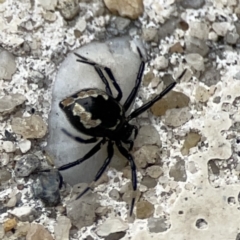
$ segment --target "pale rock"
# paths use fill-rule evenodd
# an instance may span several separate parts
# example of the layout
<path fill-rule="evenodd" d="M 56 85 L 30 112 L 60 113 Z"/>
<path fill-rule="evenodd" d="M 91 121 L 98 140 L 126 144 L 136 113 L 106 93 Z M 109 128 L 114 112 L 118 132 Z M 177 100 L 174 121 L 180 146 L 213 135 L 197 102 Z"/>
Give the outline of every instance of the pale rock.
<path fill-rule="evenodd" d="M 187 107 L 179 109 L 171 109 L 167 111 L 165 117 L 164 116 L 165 121 L 164 121 L 166 125 L 174 127 L 178 127 L 182 125 L 191 119 L 192 115 L 190 112 L 190 109 Z"/>
<path fill-rule="evenodd" d="M 130 19 L 121 17 L 116 17 L 115 21 L 116 27 L 118 30 L 118 31 L 122 31 L 126 29 L 129 25 L 131 21 Z"/>
<path fill-rule="evenodd" d="M 53 12 L 49 11 L 45 11 L 47 12 L 43 14 L 43 16 L 46 21 L 53 22 L 57 19 L 57 15 Z"/>
<path fill-rule="evenodd" d="M 60 12 L 64 18 L 64 19 L 68 20 L 72 20 L 79 12 L 80 11 L 79 4 L 77 0 L 58 0 L 58 7 L 60 10 Z"/>
<path fill-rule="evenodd" d="M 71 221 L 65 216 L 60 216 L 58 217 L 57 218 L 57 219 L 56 223 L 54 227 L 54 230 L 55 240 L 69 240 L 69 233 L 71 226 Z"/>
<path fill-rule="evenodd" d="M 158 56 L 153 62 L 153 64 L 157 70 L 163 70 L 167 68 L 169 63 L 168 59 L 164 56 Z"/>
<path fill-rule="evenodd" d="M 105 90 L 105 87 L 95 71 L 93 67 L 77 62 L 74 54 L 70 53 L 60 66 L 53 89 L 52 105 L 49 120 L 49 134 L 47 150 L 53 157 L 57 166 L 71 162 L 81 157 L 89 151 L 95 144 L 79 144 L 79 142 L 72 140 L 61 131 L 62 128 L 65 128 L 73 134 L 82 137 L 87 138 L 74 129 L 70 124 L 62 111 L 59 107 L 59 102 L 66 97 L 84 88 L 99 88 Z M 130 39 L 121 37 L 109 40 L 103 43 L 93 42 L 80 48 L 76 52 L 98 63 L 110 67 L 123 92 L 123 96 L 121 103 L 123 104 L 133 87 L 135 83 L 140 62 L 137 52 L 133 52 L 130 46 Z M 107 153 L 105 145 L 87 161 L 70 169 L 60 172 L 65 180 L 72 185 L 81 182 L 91 182 L 93 178 L 102 165 Z M 120 170 L 126 165 L 127 160 L 115 149 L 115 153 L 112 159 L 112 164 Z M 117 92 L 112 88 L 114 97 Z"/>
<path fill-rule="evenodd" d="M 11 80 L 13 74 L 15 73 L 16 69 L 15 57 L 10 53 L 9 52 L 4 50 L 2 52 L 0 49 L 0 79 L 9 80 Z M 1 107 L 1 103 L 0 105 Z"/>
<path fill-rule="evenodd" d="M 230 22 L 214 22 L 212 25 L 213 30 L 220 36 L 224 36 L 228 33 L 227 32 L 232 30 L 233 28 L 233 27 Z"/>
<path fill-rule="evenodd" d="M 185 56 L 186 62 L 192 67 L 198 71 L 203 71 L 205 69 L 204 65 L 204 61 L 203 57 L 199 54 L 195 53 L 190 53 Z"/>
<path fill-rule="evenodd" d="M 154 218 L 152 217 L 148 219 L 148 227 L 150 232 L 153 233 L 157 233 L 166 231 L 168 228 L 166 223 L 166 219 L 162 218 Z"/>
<path fill-rule="evenodd" d="M 84 31 L 86 28 L 87 24 L 85 19 L 83 18 L 79 18 L 78 21 L 77 21 L 75 26 L 77 30 L 81 31 L 79 32 L 84 32 Z"/>
<path fill-rule="evenodd" d="M 0 99 L 0 115 L 4 115 L 12 112 L 18 106 L 22 104 L 26 101 L 26 97 L 24 95 L 20 94 L 13 94 L 5 96 Z"/>
<path fill-rule="evenodd" d="M 26 236 L 26 240 L 54 240 L 53 238 L 47 229 L 41 225 L 40 224 L 32 223 L 28 232 Z"/>
<path fill-rule="evenodd" d="M 142 38 L 147 42 L 154 40 L 155 36 L 156 37 L 158 29 L 157 31 L 157 29 L 153 27 L 148 27 L 150 28 L 143 28 L 142 31 Z"/>
<path fill-rule="evenodd" d="M 97 203 L 97 196 L 99 196 L 95 193 L 89 192 L 88 193 L 84 195 L 79 199 L 72 201 L 67 204 L 67 217 L 70 219 L 71 223 L 79 229 L 83 227 L 90 226 L 94 223 L 96 219 L 96 215 L 95 212 L 98 207 L 99 207 L 99 203 Z"/>
<path fill-rule="evenodd" d="M 205 4 L 205 0 L 193 0 L 195 1 L 189 0 L 184 0 L 180 1 L 181 6 L 185 9 L 190 8 L 195 9 L 199 9 Z"/>
<path fill-rule="evenodd" d="M 17 200 L 17 199 L 16 195 L 13 195 L 9 200 L 6 205 L 7 207 L 11 208 L 16 206 Z"/>
<path fill-rule="evenodd" d="M 142 126 L 139 130 L 139 132 L 136 138 L 134 145 L 135 148 L 139 148 L 143 146 L 144 145 L 156 145 L 160 147 L 161 147 L 161 143 L 159 134 L 155 127 L 154 127 L 150 125 L 145 125 L 147 126 Z"/>
<path fill-rule="evenodd" d="M 19 147 L 22 153 L 25 153 L 31 149 L 31 141 L 27 140 L 23 139 L 25 140 L 21 140 L 18 144 Z"/>
<path fill-rule="evenodd" d="M 2 147 L 4 151 L 8 153 L 15 152 L 16 148 L 14 143 L 10 141 L 3 141 L 3 143 Z"/>
<path fill-rule="evenodd" d="M 148 167 L 146 170 L 146 174 L 153 178 L 156 178 L 154 179 L 161 177 L 159 176 L 163 175 L 163 171 L 161 167 L 157 165 L 155 165 Z"/>
<path fill-rule="evenodd" d="M 19 118 L 21 117 L 13 118 L 12 123 L 11 122 L 13 132 L 21 135 L 25 138 L 31 138 L 29 139 L 36 138 L 41 138 L 45 136 L 47 132 L 47 127 L 45 123 L 41 117 L 37 115 L 33 115 L 29 117 L 25 117 Z"/>
<path fill-rule="evenodd" d="M 198 86 L 196 90 L 195 95 L 196 101 L 201 102 L 207 102 L 211 95 L 209 90 L 206 87 L 202 86 Z"/>
<path fill-rule="evenodd" d="M 0 224 L 0 239 L 4 239 L 3 238 L 5 234 L 3 224 Z"/>
<path fill-rule="evenodd" d="M 117 200 L 115 201 L 119 200 L 120 196 L 118 191 L 116 189 L 112 189 L 109 193 L 109 197 L 110 197 L 115 200 Z"/>
<path fill-rule="evenodd" d="M 239 35 L 237 33 L 231 32 L 228 31 L 225 37 L 227 43 L 230 44 L 236 44 L 239 38 Z"/>
<path fill-rule="evenodd" d="M 190 25 L 189 34 L 190 36 L 205 40 L 209 39 L 208 38 L 209 28 L 206 23 L 202 22 L 190 22 L 189 27 Z"/>
<path fill-rule="evenodd" d="M 144 168 L 148 165 L 146 164 L 154 164 L 159 158 L 159 147 L 154 145 L 144 145 L 133 154 L 136 166 L 139 168 Z"/>
<path fill-rule="evenodd" d="M 0 155 L 0 159 L 1 165 L 5 166 L 6 165 L 9 163 L 10 158 L 8 154 L 6 153 L 1 153 Z"/>
<path fill-rule="evenodd" d="M 31 225 L 30 224 L 29 222 L 18 222 L 16 229 L 15 235 L 20 238 L 21 237 L 25 237 L 27 234 L 29 230 Z"/>
<path fill-rule="evenodd" d="M 136 19 L 141 15 L 142 15 L 144 7 L 143 5 L 143 1 L 141 0 L 124 0 L 120 1 L 116 0 L 104 0 L 104 2 L 109 10 L 114 14 L 119 15 L 123 17 L 127 17 L 132 19 Z"/>
<path fill-rule="evenodd" d="M 46 0 L 38 0 L 42 7 L 47 10 L 55 10 L 55 8 L 57 4 L 57 0 L 50 0 L 52 1 Z"/>
<path fill-rule="evenodd" d="M 31 207 L 25 206 L 21 206 L 23 207 L 17 207 L 12 210 L 9 211 L 9 213 L 15 216 L 22 221 L 26 221 L 26 219 L 30 214 L 31 216 L 33 209 Z"/>
<path fill-rule="evenodd" d="M 208 38 L 210 39 L 208 40 L 217 41 L 218 40 L 218 36 L 214 31 L 210 31 L 209 34 Z"/>
<path fill-rule="evenodd" d="M 108 219 L 101 225 L 96 229 L 96 232 L 98 236 L 105 237 L 112 233 L 120 232 L 122 231 L 126 231 L 129 227 L 128 223 L 124 222 L 122 219 L 118 218 L 112 218 Z"/>

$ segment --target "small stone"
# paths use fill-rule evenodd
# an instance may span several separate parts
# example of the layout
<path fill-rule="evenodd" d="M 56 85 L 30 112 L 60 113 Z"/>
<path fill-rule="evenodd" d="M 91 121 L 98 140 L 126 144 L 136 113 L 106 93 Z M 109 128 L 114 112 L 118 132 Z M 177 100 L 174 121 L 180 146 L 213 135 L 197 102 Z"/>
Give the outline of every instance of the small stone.
<path fill-rule="evenodd" d="M 129 25 L 131 21 L 132 20 L 130 20 L 127 18 L 120 17 L 116 17 L 115 23 L 116 25 L 116 27 L 118 31 L 122 31 L 126 29 Z"/>
<path fill-rule="evenodd" d="M 16 195 L 13 195 L 9 200 L 6 205 L 7 207 L 11 208 L 16 206 L 17 200 L 17 199 Z"/>
<path fill-rule="evenodd" d="M 133 154 L 134 156 L 135 163 L 138 168 L 144 168 L 148 165 L 146 164 L 154 164 L 159 158 L 159 147 L 158 147 L 154 145 L 145 145 L 143 146 Z"/>
<path fill-rule="evenodd" d="M 57 0 L 50 0 L 52 1 L 46 0 L 39 0 L 39 2 L 44 9 L 49 10 L 55 10 L 55 8 L 57 4 Z"/>
<path fill-rule="evenodd" d="M 53 238 L 47 229 L 41 225 L 40 224 L 32 223 L 26 237 L 26 240 L 54 240 Z"/>
<path fill-rule="evenodd" d="M 25 237 L 27 234 L 29 230 L 31 225 L 29 224 L 31 223 L 25 222 L 18 222 L 18 225 L 17 225 L 15 234 L 18 238 L 19 236 L 19 240 L 21 237 Z"/>
<path fill-rule="evenodd" d="M 183 53 L 183 51 L 184 51 L 182 46 L 181 46 L 180 42 L 178 42 L 176 43 L 170 47 L 169 52 L 172 53 L 176 53 L 174 52 L 179 53 Z"/>
<path fill-rule="evenodd" d="M 126 234 L 126 232 L 119 232 L 115 233 L 112 233 L 105 237 L 104 240 L 111 240 L 122 239 Z"/>
<path fill-rule="evenodd" d="M 45 123 L 41 117 L 37 115 L 33 115 L 29 117 L 15 118 L 13 119 L 11 125 L 12 123 L 12 128 L 13 132 L 14 132 L 21 135 L 25 138 L 41 138 L 45 136 L 47 132 L 47 127 Z"/>
<path fill-rule="evenodd" d="M 20 94 L 13 94 L 5 96 L 0 99 L 0 115 L 4 115 L 10 113 L 14 111 L 16 107 L 22 104 L 26 101 L 26 97 L 24 95 Z"/>
<path fill-rule="evenodd" d="M 108 208 L 104 206 L 101 206 L 97 208 L 95 212 L 96 214 L 97 215 L 101 217 L 102 216 L 106 215 L 109 210 Z"/>
<path fill-rule="evenodd" d="M 3 149 L 6 153 L 10 153 L 15 152 L 16 148 L 13 142 L 9 141 L 3 141 L 2 147 Z"/>
<path fill-rule="evenodd" d="M 79 229 L 86 226 L 90 226 L 94 223 L 96 219 L 96 215 L 95 212 L 98 207 L 99 207 L 99 203 L 97 203 L 97 194 L 90 192 L 88 192 L 88 193 L 82 196 L 81 198 L 74 201 L 68 203 L 67 206 L 67 216 L 71 221 L 71 223 Z"/>
<path fill-rule="evenodd" d="M 158 29 L 157 31 L 157 29 L 153 27 L 148 27 L 150 28 L 143 28 L 142 31 L 142 37 L 146 42 L 150 42 L 150 41 L 154 40 L 155 36 L 156 37 Z"/>
<path fill-rule="evenodd" d="M 130 166 L 126 166 L 122 171 L 123 173 L 123 177 L 129 179 L 131 179 L 132 173 L 131 175 L 131 170 Z"/>
<path fill-rule="evenodd" d="M 1 184 L 11 179 L 11 173 L 4 168 L 1 168 L 0 171 L 0 184 Z"/>
<path fill-rule="evenodd" d="M 213 100 L 213 103 L 219 104 L 221 101 L 221 97 L 220 96 L 216 96 Z"/>
<path fill-rule="evenodd" d="M 153 69 L 149 69 L 151 70 L 145 74 L 143 78 L 143 84 L 144 86 L 148 86 L 149 84 L 155 76 L 153 72 Z"/>
<path fill-rule="evenodd" d="M 183 20 L 182 19 L 179 23 L 179 27 L 184 31 L 187 31 L 189 28 L 189 24 Z"/>
<path fill-rule="evenodd" d="M 87 24 L 85 19 L 83 18 L 79 18 L 81 19 L 77 19 L 79 20 L 77 21 L 75 26 L 77 30 L 78 30 L 82 33 L 85 31 Z"/>
<path fill-rule="evenodd" d="M 184 160 L 180 160 L 176 162 L 174 166 L 172 166 L 169 172 L 169 176 L 172 177 L 173 177 L 174 181 L 176 181 L 185 182 L 187 178 L 185 167 L 185 162 Z"/>
<path fill-rule="evenodd" d="M 148 218 L 152 216 L 154 212 L 154 207 L 150 202 L 146 201 L 141 201 L 136 204 L 136 217 L 140 219 L 144 219 Z"/>
<path fill-rule="evenodd" d="M 197 144 L 201 139 L 201 135 L 197 134 L 199 133 L 189 132 L 191 133 L 188 133 L 184 142 L 183 146 L 181 150 L 182 155 L 184 156 L 189 154 L 189 149 L 196 146 Z"/>
<path fill-rule="evenodd" d="M 185 35 L 185 40 L 186 52 L 189 53 L 193 53 L 201 55 L 203 57 L 204 57 L 208 54 L 209 50 L 209 49 L 208 45 L 207 45 L 205 40 L 202 40 L 194 37 L 186 36 Z"/>
<path fill-rule="evenodd" d="M 0 239 L 3 239 L 4 235 L 5 235 L 4 228 L 2 224 L 0 224 Z"/>
<path fill-rule="evenodd" d="M 199 54 L 195 53 L 192 53 L 185 55 L 186 62 L 192 67 L 198 71 L 202 71 L 206 68 L 204 66 L 204 61 L 203 57 Z"/>
<path fill-rule="evenodd" d="M 207 24 L 203 22 L 190 22 L 190 27 L 189 31 L 190 29 L 189 35 L 193 37 L 195 37 L 199 39 L 206 40 L 208 39 L 209 29 Z"/>
<path fill-rule="evenodd" d="M 112 199 L 117 201 L 118 199 L 119 201 L 120 196 L 118 191 L 116 189 L 112 189 L 109 193 L 109 197 L 112 198 Z"/>
<path fill-rule="evenodd" d="M 65 20 L 71 20 L 78 14 L 80 10 L 79 5 L 77 0 L 58 0 L 58 8 L 60 9 L 60 13 L 61 13 Z"/>
<path fill-rule="evenodd" d="M 153 88 L 157 88 L 159 86 L 160 82 L 160 81 L 159 77 L 154 77 L 151 82 L 151 87 Z"/>
<path fill-rule="evenodd" d="M 22 153 L 25 153 L 31 149 L 31 141 L 27 140 L 21 140 L 18 144 L 19 147 Z"/>
<path fill-rule="evenodd" d="M 167 68 L 169 63 L 168 59 L 164 56 L 158 56 L 158 57 L 154 59 L 153 64 L 157 70 L 163 70 Z"/>
<path fill-rule="evenodd" d="M 18 177 L 26 177 L 28 176 L 39 167 L 40 163 L 38 157 L 32 154 L 28 154 L 23 156 L 17 161 L 16 160 L 15 171 L 15 175 Z"/>
<path fill-rule="evenodd" d="M 160 100 L 155 103 L 151 108 L 151 112 L 156 116 L 161 116 L 165 115 L 166 111 L 170 109 L 177 108 L 182 108 L 187 107 L 190 101 L 190 98 L 184 94 L 180 92 L 170 91 L 169 93 Z"/>
<path fill-rule="evenodd" d="M 182 0 L 184 1 L 180 1 L 180 5 L 185 9 L 187 8 L 198 9 L 200 8 L 205 4 L 205 0 L 193 0 L 195 1 L 189 0 Z"/>
<path fill-rule="evenodd" d="M 105 237 L 112 233 L 120 232 L 125 231 L 129 228 L 129 227 L 128 223 L 124 222 L 122 219 L 118 218 L 110 218 L 112 219 L 108 219 L 101 225 L 96 229 L 96 232 L 98 236 Z"/>
<path fill-rule="evenodd" d="M 25 206 L 21 206 L 23 207 L 15 207 L 13 210 L 9 211 L 9 213 L 15 216 L 21 221 L 26 221 L 30 220 L 31 216 L 33 213 L 33 209 L 31 207 Z"/>
<path fill-rule="evenodd" d="M 171 109 L 166 112 L 165 119 L 165 124 L 169 126 L 176 127 L 178 127 L 182 125 L 191 119 L 192 115 L 190 112 L 190 109 L 187 107 L 179 109 Z"/>
<path fill-rule="evenodd" d="M 16 219 L 14 218 L 6 220 L 3 224 L 4 230 L 6 232 L 10 231 L 16 227 L 17 223 Z"/>
<path fill-rule="evenodd" d="M 156 178 L 154 179 L 158 178 L 163 175 L 163 171 L 161 167 L 156 165 L 155 165 L 148 167 L 146 170 L 146 174 L 153 178 Z"/>
<path fill-rule="evenodd" d="M 69 219 L 65 216 L 59 216 L 57 219 L 56 223 L 54 227 L 54 232 L 55 240 L 69 240 L 69 234 L 71 226 L 71 223 Z"/>
<path fill-rule="evenodd" d="M 216 84 L 220 81 L 220 71 L 218 70 L 214 67 L 208 67 L 210 68 L 206 68 L 206 69 L 202 75 L 201 75 L 199 80 L 209 87 Z"/>
<path fill-rule="evenodd" d="M 53 22 L 57 19 L 57 15 L 53 12 L 49 11 L 45 11 L 47 12 L 43 14 L 43 16 L 46 21 Z"/>
<path fill-rule="evenodd" d="M 227 22 L 214 22 L 212 25 L 213 30 L 220 36 L 224 36 L 228 33 L 227 32 L 232 30 L 233 26 L 232 27 L 231 23 Z"/>
<path fill-rule="evenodd" d="M 15 58 L 12 54 L 7 51 L 3 50 L 2 52 L 0 49 L 0 79 L 9 80 L 13 79 L 12 78 L 12 76 L 16 71 L 16 67 Z M 1 103 L 0 105 L 1 107 Z M 0 111 L 1 113 L 1 109 Z"/>
<path fill-rule="evenodd" d="M 154 218 L 152 217 L 148 219 L 148 227 L 150 232 L 155 233 L 163 232 L 167 230 L 168 228 L 166 222 L 167 221 L 163 218 Z"/>
<path fill-rule="evenodd" d="M 188 164 L 188 168 L 189 172 L 193 174 L 197 172 L 198 171 L 196 167 L 196 165 L 194 161 L 190 161 Z"/>
<path fill-rule="evenodd" d="M 145 125 L 147 126 L 142 126 L 139 130 L 139 132 L 134 144 L 135 149 L 136 148 L 139 148 L 143 146 L 144 145 L 156 145 L 160 147 L 161 147 L 161 143 L 159 134 L 155 127 L 154 127 L 150 125 Z"/>
<path fill-rule="evenodd" d="M 209 90 L 206 88 L 202 86 L 198 86 L 195 93 L 195 97 L 196 101 L 204 103 L 207 102 L 211 95 Z"/>
<path fill-rule="evenodd" d="M 238 39 L 239 39 L 239 35 L 236 33 L 230 32 L 228 31 L 225 37 L 227 43 L 232 45 L 237 43 Z"/>
<path fill-rule="evenodd" d="M 154 179 L 148 176 L 145 176 L 145 178 L 144 176 L 141 182 L 141 184 L 142 184 L 148 188 L 153 188 L 157 185 L 157 181 Z"/>
<path fill-rule="evenodd" d="M 59 173 L 55 171 L 51 171 L 53 172 L 43 172 L 38 174 L 38 178 L 34 181 L 31 187 L 35 198 L 40 198 L 45 204 L 45 205 L 50 207 L 55 206 L 60 202 L 60 190 L 59 192 L 60 178 Z"/>
<path fill-rule="evenodd" d="M 141 0 L 124 0 L 120 1 L 116 0 L 104 0 L 104 2 L 109 10 L 113 13 L 113 14 L 122 16 L 123 17 L 127 17 L 131 19 L 137 19 L 143 12 L 143 1 Z"/>
<path fill-rule="evenodd" d="M 0 156 L 0 162 L 2 166 L 6 166 L 9 162 L 10 159 L 9 154 L 5 153 L 1 153 Z"/>

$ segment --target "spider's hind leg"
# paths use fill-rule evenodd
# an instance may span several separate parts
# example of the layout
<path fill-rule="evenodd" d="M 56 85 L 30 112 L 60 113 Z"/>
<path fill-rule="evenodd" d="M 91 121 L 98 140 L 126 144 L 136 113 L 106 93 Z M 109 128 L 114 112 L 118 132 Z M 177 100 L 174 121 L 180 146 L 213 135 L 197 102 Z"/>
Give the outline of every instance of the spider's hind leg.
<path fill-rule="evenodd" d="M 76 198 L 76 200 L 82 197 L 87 191 L 91 189 L 91 188 L 94 184 L 102 175 L 103 174 L 110 163 L 112 159 L 114 151 L 113 148 L 113 143 L 110 141 L 108 141 L 108 145 L 107 149 L 108 155 L 104 162 L 102 166 L 98 171 L 92 183 L 89 184 L 88 187 L 83 190 L 84 191 L 80 193 Z"/>

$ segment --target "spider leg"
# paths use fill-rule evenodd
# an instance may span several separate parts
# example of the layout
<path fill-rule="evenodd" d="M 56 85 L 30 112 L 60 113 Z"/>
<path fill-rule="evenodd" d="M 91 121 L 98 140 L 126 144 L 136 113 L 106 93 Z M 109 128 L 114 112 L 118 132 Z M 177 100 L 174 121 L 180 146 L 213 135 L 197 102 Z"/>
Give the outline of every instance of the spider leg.
<path fill-rule="evenodd" d="M 61 129 L 63 133 L 67 135 L 69 137 L 78 142 L 87 144 L 90 143 L 94 143 L 98 141 L 98 139 L 94 137 L 89 139 L 83 139 L 80 137 L 72 135 L 72 134 L 65 129 Z"/>
<path fill-rule="evenodd" d="M 135 98 L 136 95 L 138 91 L 138 89 L 141 83 L 142 77 L 144 71 L 145 63 L 141 52 L 139 48 L 137 47 L 138 52 L 141 60 L 141 64 L 140 65 L 137 76 L 135 83 L 135 85 L 128 97 L 123 106 L 125 107 L 123 108 L 127 111 L 130 106 Z"/>
<path fill-rule="evenodd" d="M 127 141 L 120 140 L 126 144 L 127 144 L 131 145 L 129 146 L 128 151 L 131 151 L 133 147 L 134 143 L 133 140 L 125 140 Z M 133 125 L 131 126 L 133 126 L 134 136 L 134 140 L 135 140 L 138 134 L 138 130 L 137 126 Z"/>
<path fill-rule="evenodd" d="M 131 169 L 132 173 L 132 180 L 133 194 L 130 209 L 130 217 L 132 214 L 135 202 L 137 186 L 137 181 L 136 166 L 134 160 L 132 156 L 122 145 L 120 141 L 116 141 L 116 144 L 121 154 L 126 158 L 127 158 L 130 164 Z"/>
<path fill-rule="evenodd" d="M 59 170 L 57 171 L 62 171 L 73 167 L 80 164 L 88 159 L 93 156 L 96 152 L 100 150 L 101 146 L 107 142 L 105 141 L 107 140 L 103 139 L 98 143 L 86 154 L 81 158 L 76 160 L 76 161 L 69 163 L 63 165 L 55 169 Z M 49 172 L 53 170 L 51 169 L 47 169 L 39 171 L 40 172 Z"/>
<path fill-rule="evenodd" d="M 107 149 L 108 155 L 104 162 L 102 166 L 97 173 L 92 183 L 86 188 L 77 196 L 76 200 L 82 197 L 87 191 L 91 189 L 91 188 L 94 184 L 102 175 L 110 163 L 113 156 L 114 151 L 113 148 L 113 142 L 109 141 L 108 140 L 108 145 Z"/>
<path fill-rule="evenodd" d="M 77 59 L 78 62 L 82 62 L 83 63 L 88 64 L 94 67 L 95 71 L 97 72 L 99 76 L 102 80 L 106 87 L 106 89 L 105 87 L 107 93 L 112 96 L 112 92 L 109 85 L 107 80 L 104 75 L 101 69 L 103 69 L 106 73 L 110 79 L 113 85 L 118 93 L 117 97 L 115 99 L 118 101 L 120 101 L 122 97 L 122 93 L 121 89 L 116 80 L 110 68 L 103 66 L 92 61 L 76 53 L 74 53 L 76 56 L 80 58 L 81 59 Z"/>
<path fill-rule="evenodd" d="M 129 121 L 134 118 L 136 117 L 145 111 L 149 108 L 156 102 L 162 98 L 170 91 L 174 88 L 177 83 L 178 82 L 174 82 L 172 83 L 165 88 L 162 92 L 150 101 L 145 104 L 131 113 L 127 118 L 127 121 Z M 186 70 L 187 69 L 185 69 L 182 74 L 178 77 L 178 80 L 181 79 L 184 74 L 185 74 Z"/>

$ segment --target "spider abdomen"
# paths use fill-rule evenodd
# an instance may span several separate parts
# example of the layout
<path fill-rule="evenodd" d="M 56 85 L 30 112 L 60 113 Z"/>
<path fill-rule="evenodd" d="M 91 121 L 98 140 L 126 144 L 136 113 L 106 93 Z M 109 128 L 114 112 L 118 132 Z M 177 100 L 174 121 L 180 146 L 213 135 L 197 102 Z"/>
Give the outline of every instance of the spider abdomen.
<path fill-rule="evenodd" d="M 123 123 L 125 119 L 125 112 L 122 105 L 111 96 L 104 91 L 96 88 L 89 89 L 84 89 L 66 98 L 59 103 L 60 107 L 64 112 L 67 116 L 69 121 L 75 129 L 87 135 L 99 137 L 105 137 L 114 138 L 113 134 L 116 132 Z"/>

